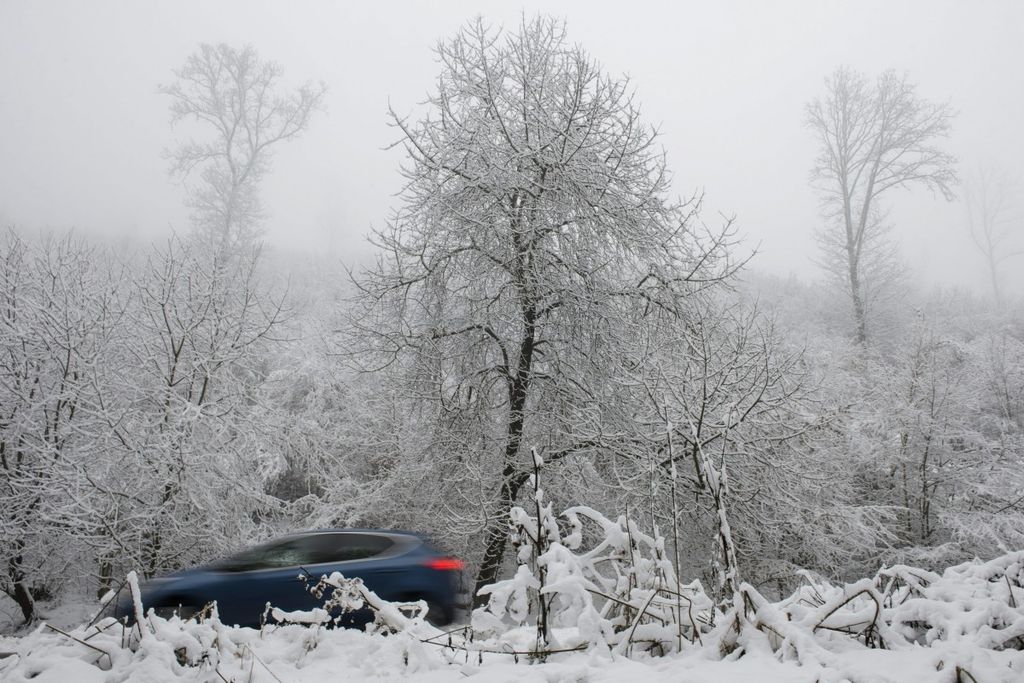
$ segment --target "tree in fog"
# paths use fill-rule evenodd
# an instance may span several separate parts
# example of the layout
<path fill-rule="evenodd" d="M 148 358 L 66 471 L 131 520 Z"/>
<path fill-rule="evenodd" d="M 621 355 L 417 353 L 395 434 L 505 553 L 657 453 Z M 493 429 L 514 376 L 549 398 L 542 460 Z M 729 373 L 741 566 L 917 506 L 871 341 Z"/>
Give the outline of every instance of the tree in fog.
<path fill-rule="evenodd" d="M 172 123 L 190 121 L 207 134 L 204 139 L 187 141 L 170 153 L 173 172 L 183 177 L 198 169 L 202 183 L 190 191 L 189 200 L 197 230 L 211 248 L 222 250 L 250 244 L 259 233 L 259 225 L 263 214 L 258 192 L 260 182 L 269 169 L 272 151 L 278 143 L 296 138 L 307 128 L 313 112 L 321 105 L 326 89 L 324 85 L 306 84 L 292 91 L 284 91 L 281 84 L 282 70 L 279 65 L 262 59 L 251 45 L 239 49 L 223 44 L 203 44 L 176 73 L 177 81 L 159 89 L 171 98 Z"/>
<path fill-rule="evenodd" d="M 248 534 L 271 502 L 264 499 L 260 474 L 267 457 L 257 394 L 267 372 L 262 364 L 267 345 L 281 321 L 281 302 L 270 297 L 258 281 L 256 253 L 232 254 L 213 264 L 200 246 L 171 239 L 163 249 L 156 249 L 138 270 L 133 287 L 138 294 L 126 314 L 129 331 L 120 349 L 124 361 L 117 365 L 119 410 L 111 421 L 113 468 L 93 477 L 104 501 L 97 513 L 104 521 L 108 551 L 148 576 L 171 569 L 206 552 L 216 551 Z"/>
<path fill-rule="evenodd" d="M 981 326 L 963 324 L 948 307 L 934 311 L 935 301 L 920 313 L 892 358 L 868 364 L 868 376 L 862 393 L 848 392 L 854 408 L 846 412 L 846 422 L 835 426 L 846 435 L 845 451 L 850 454 L 856 495 L 898 511 L 890 545 L 880 560 L 887 562 L 927 563 L 937 566 L 1020 546 L 1024 539 L 1024 475 L 1020 421 L 1012 418 L 1021 403 L 1019 362 L 1023 345 L 1004 334 L 979 334 Z M 972 313 L 968 320 L 976 324 L 979 319 Z"/>
<path fill-rule="evenodd" d="M 374 234 L 382 253 L 377 264 L 358 279 L 363 307 L 352 316 L 352 344 L 369 339 L 379 364 L 405 367 L 408 395 L 434 410 L 434 424 L 449 425 L 470 448 L 432 450 L 434 457 L 466 457 L 459 470 L 476 470 L 483 479 L 480 527 L 484 547 L 476 587 L 495 581 L 507 542 L 507 514 L 532 470 L 529 448 L 538 445 L 548 463 L 595 447 L 601 432 L 594 422 L 607 388 L 600 383 L 602 368 L 621 359 L 616 349 L 633 342 L 626 322 L 682 316 L 689 297 L 727 276 L 731 269 L 727 250 L 732 228 L 708 232 L 695 216 L 699 202 L 679 203 L 668 198 L 670 180 L 655 131 L 642 122 L 628 82 L 605 75 L 586 52 L 568 42 L 563 24 L 547 17 L 523 21 L 517 34 L 496 33 L 477 21 L 437 48 L 443 71 L 419 121 L 391 113 L 405 153 L 403 204 L 387 227 Z"/>
<path fill-rule="evenodd" d="M 990 167 L 980 169 L 976 177 L 965 183 L 965 196 L 968 212 L 968 226 L 972 240 L 984 259 L 996 304 L 1002 303 L 1003 297 L 1000 281 L 1001 266 L 1009 259 L 1024 254 L 1024 244 L 1020 238 L 1024 233 L 1021 216 L 1013 216 L 1013 185 L 1006 174 Z"/>
<path fill-rule="evenodd" d="M 263 493 L 271 439 L 260 433 L 264 423 L 261 388 L 270 369 L 265 366 L 269 346 L 282 322 L 283 297 L 270 296 L 260 277 L 261 250 L 257 241 L 263 213 L 258 192 L 277 144 L 300 136 L 325 97 L 325 86 L 307 84 L 288 92 L 282 85 L 282 68 L 261 58 L 253 48 L 203 44 L 176 73 L 176 81 L 160 90 L 171 97 L 172 120 L 207 134 L 202 140 L 189 140 L 171 153 L 173 171 L 184 177 L 197 170 L 202 181 L 188 194 L 196 234 L 191 241 L 171 240 L 165 250 L 156 250 L 134 283 L 139 294 L 131 312 L 134 334 L 125 350 L 135 374 L 125 384 L 125 404 L 117 432 L 120 457 L 136 463 L 137 477 L 110 476 L 104 489 L 111 556 L 127 556 L 148 575 L 179 565 L 197 553 L 247 535 L 274 502 Z"/>
<path fill-rule="evenodd" d="M 102 253 L 73 238 L 24 240 L 12 232 L 0 237 L 0 428 L 0 590 L 16 601 L 26 622 L 34 617 L 36 596 L 52 593 L 65 578 L 59 575 L 65 564 L 75 560 L 76 545 L 92 522 L 88 515 L 88 487 L 84 487 L 83 469 L 104 452 L 106 424 L 103 414 L 104 367 L 123 312 L 114 277 L 108 277 Z"/>
<path fill-rule="evenodd" d="M 833 433 L 834 407 L 822 400 L 810 379 L 803 348 L 786 342 L 785 330 L 741 300 L 718 295 L 713 302 L 691 307 L 684 322 L 637 334 L 627 362 L 636 372 L 624 373 L 616 393 L 629 395 L 630 419 L 638 424 L 628 440 L 595 462 L 618 493 L 611 509 L 631 509 L 635 518 L 649 511 L 653 521 L 679 549 L 678 563 L 684 573 L 709 572 L 711 557 L 718 567 L 710 578 L 723 597 L 730 598 L 737 581 L 760 582 L 770 579 L 781 581 L 799 567 L 836 575 L 848 568 L 850 557 L 870 554 L 884 535 L 885 511 L 852 499 L 846 492 L 850 469 L 829 445 Z M 836 491 L 825 500 L 821 491 L 826 487 Z"/>
<path fill-rule="evenodd" d="M 862 74 L 842 66 L 826 79 L 826 94 L 807 105 L 805 122 L 817 138 L 819 153 L 810 176 L 821 197 L 825 225 L 819 234 L 825 267 L 841 282 L 852 303 L 856 340 L 862 345 L 867 341 L 869 309 L 872 301 L 898 268 L 894 246 L 887 240 L 886 212 L 881 200 L 891 190 L 921 185 L 950 199 L 957 179 L 953 166 L 955 159 L 936 144 L 948 135 L 953 112 L 947 103 L 933 103 L 919 97 L 913 84 L 893 71 L 886 71 L 872 82 Z"/>

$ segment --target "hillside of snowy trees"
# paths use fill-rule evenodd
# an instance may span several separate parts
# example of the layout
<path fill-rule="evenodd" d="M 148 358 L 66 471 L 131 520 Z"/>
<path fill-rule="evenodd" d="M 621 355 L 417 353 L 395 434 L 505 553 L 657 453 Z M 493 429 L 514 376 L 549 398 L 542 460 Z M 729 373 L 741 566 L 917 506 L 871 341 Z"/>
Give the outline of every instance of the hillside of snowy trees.
<path fill-rule="evenodd" d="M 438 45 L 438 81 L 415 115 L 390 111 L 405 184 L 392 213 L 370 236 L 377 254 L 361 263 L 262 247 L 260 181 L 274 170 L 270 153 L 300 136 L 318 115 L 323 86 L 288 88 L 277 66 L 249 48 L 203 45 L 162 92 L 176 122 L 195 136 L 169 154 L 175 172 L 190 180 L 191 231 L 149 243 L 114 243 L 82 233 L 5 228 L 0 241 L 0 598 L 9 627 L 35 623 L 51 606 L 120 588 L 131 571 L 143 579 L 209 560 L 289 530 L 334 527 L 420 530 L 466 562 L 465 589 L 479 608 L 462 632 L 440 636 L 409 611 L 381 611 L 377 629 L 418 634 L 388 656 L 436 667 L 441 656 L 468 667 L 481 652 L 523 653 L 524 660 L 567 649 L 665 655 L 705 645 L 722 655 L 743 650 L 805 664 L 842 656 L 833 642 L 897 649 L 974 635 L 948 611 L 958 587 L 972 586 L 987 628 L 1005 637 L 977 646 L 998 653 L 1024 648 L 1024 587 L 1024 297 L 1000 283 L 1022 260 L 1002 254 L 1021 229 L 1019 189 L 993 197 L 996 180 L 974 186 L 966 222 L 991 277 L 988 291 L 920 287 L 902 268 L 898 246 L 888 239 L 885 209 L 907 191 L 933 191 L 936 203 L 966 191 L 943 141 L 956 123 L 953 110 L 920 97 L 905 76 L 835 70 L 805 110 L 807 135 L 819 142 L 821 155 L 805 161 L 822 206 L 820 281 L 782 278 L 759 271 L 756 249 L 742 240 L 742 222 L 704 211 L 701 194 L 678 195 L 656 131 L 640 114 L 640 94 L 569 39 L 561 21 L 540 17 L 500 32 L 478 20 Z M 174 618 L 131 631 L 135 648 L 174 641 L 159 658 L 174 667 L 228 647 L 246 672 L 259 647 L 191 625 Z M 286 626 L 269 656 L 355 636 Z"/>

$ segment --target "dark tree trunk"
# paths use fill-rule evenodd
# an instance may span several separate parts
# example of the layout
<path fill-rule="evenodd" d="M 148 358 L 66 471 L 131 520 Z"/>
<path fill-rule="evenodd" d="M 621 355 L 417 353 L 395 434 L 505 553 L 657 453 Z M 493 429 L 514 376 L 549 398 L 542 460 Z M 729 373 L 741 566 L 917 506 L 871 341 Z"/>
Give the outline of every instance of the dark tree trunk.
<path fill-rule="evenodd" d="M 23 559 L 20 554 L 10 558 L 8 566 L 8 573 L 11 589 L 6 591 L 19 607 L 26 624 L 31 622 L 35 615 L 35 601 L 28 588 L 22 566 Z M 15 549 L 20 552 L 24 546 L 24 542 L 19 539 L 15 544 Z"/>
<path fill-rule="evenodd" d="M 106 557 L 101 559 L 99 566 L 97 597 L 101 598 L 111 589 L 113 580 L 113 565 L 110 558 Z"/>
<path fill-rule="evenodd" d="M 496 509 L 488 521 L 485 537 L 485 549 L 474 587 L 473 602 L 476 607 L 482 602 L 478 595 L 480 589 L 495 582 L 498 576 L 508 539 L 509 512 L 514 504 L 519 490 L 529 475 L 517 467 L 525 420 L 525 408 L 529 391 L 536 332 L 536 306 L 525 296 L 526 301 L 523 306 L 524 331 L 521 339 L 516 373 L 509 387 L 509 415 L 501 485 Z"/>
<path fill-rule="evenodd" d="M 473 606 L 478 607 L 486 603 L 486 599 L 478 596 L 480 589 L 495 582 L 498 577 L 504 554 L 509 538 L 509 513 L 524 479 L 517 478 L 507 478 L 502 486 L 498 507 L 493 518 L 489 522 L 486 530 L 485 551 L 478 573 L 473 592 Z"/>
<path fill-rule="evenodd" d="M 509 513 L 515 502 L 519 490 L 529 475 L 517 468 L 517 457 L 520 449 L 524 420 L 523 408 L 525 404 L 527 382 L 520 386 L 518 382 L 514 385 L 513 402 L 511 407 L 501 484 L 497 506 L 488 522 L 486 532 L 485 549 L 475 584 L 473 598 L 475 607 L 482 602 L 478 597 L 478 593 L 481 588 L 496 581 L 502 562 L 509 535 Z"/>
<path fill-rule="evenodd" d="M 29 623 L 35 618 L 35 602 L 23 580 L 15 584 L 11 596 L 21 610 L 25 625 Z"/>

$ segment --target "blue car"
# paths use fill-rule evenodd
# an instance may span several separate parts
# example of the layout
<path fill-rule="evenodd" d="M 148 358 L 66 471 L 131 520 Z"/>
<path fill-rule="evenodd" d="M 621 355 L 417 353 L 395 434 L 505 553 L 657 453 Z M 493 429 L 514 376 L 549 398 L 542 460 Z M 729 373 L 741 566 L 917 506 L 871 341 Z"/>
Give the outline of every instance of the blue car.
<path fill-rule="evenodd" d="M 215 563 L 177 572 L 145 582 L 141 587 L 143 607 L 166 617 L 175 612 L 184 618 L 190 616 L 215 600 L 222 623 L 256 627 L 262 624 L 267 603 L 286 611 L 309 610 L 324 605 L 306 590 L 298 575 L 307 575 L 312 586 L 323 576 L 339 571 L 347 578 L 360 577 L 366 586 L 384 600 L 404 602 L 423 599 L 429 606 L 427 620 L 437 625 L 448 624 L 454 619 L 463 563 L 439 551 L 424 537 L 410 532 L 346 529 L 313 531 L 286 536 L 252 548 Z M 359 626 L 372 617 L 365 611 L 345 616 L 341 625 Z M 122 598 L 116 605 L 116 616 L 131 618 L 130 598 Z"/>

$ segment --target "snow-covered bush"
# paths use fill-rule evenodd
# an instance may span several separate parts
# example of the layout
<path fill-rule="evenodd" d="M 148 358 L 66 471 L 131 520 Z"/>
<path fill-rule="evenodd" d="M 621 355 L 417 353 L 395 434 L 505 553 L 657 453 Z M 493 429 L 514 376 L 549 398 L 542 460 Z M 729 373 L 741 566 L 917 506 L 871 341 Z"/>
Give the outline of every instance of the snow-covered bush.
<path fill-rule="evenodd" d="M 489 603 L 473 612 L 473 640 L 466 649 L 529 654 L 538 659 L 568 650 L 589 650 L 629 656 L 699 651 L 733 660 L 753 654 L 837 672 L 856 680 L 857 665 L 846 655 L 855 650 L 913 651 L 913 657 L 921 656 L 917 648 L 929 648 L 930 667 L 951 671 L 955 681 L 977 680 L 980 671 L 1021 676 L 1024 672 L 1024 550 L 1008 554 L 987 562 L 975 561 L 951 567 L 941 574 L 901 565 L 884 568 L 873 577 L 838 586 L 803 571 L 804 584 L 785 599 L 773 603 L 749 583 L 740 583 L 732 599 L 716 606 L 697 582 L 683 586 L 665 552 L 663 538 L 645 533 L 624 515 L 613 521 L 587 506 L 571 507 L 556 518 L 537 481 L 541 462 L 537 457 L 534 475 L 534 515 L 516 507 L 509 516 L 519 564 L 514 576 L 482 589 Z"/>
<path fill-rule="evenodd" d="M 319 600 L 324 600 L 323 606 L 310 611 L 298 611 L 286 612 L 268 605 L 267 612 L 277 623 L 312 624 L 320 625 L 331 624 L 342 624 L 346 615 L 363 610 L 372 612 L 374 619 L 367 630 L 372 632 L 395 633 L 409 630 L 424 623 L 428 608 L 426 601 L 420 600 L 409 602 L 392 602 L 384 600 L 366 587 L 362 579 L 358 577 L 347 578 L 337 571 L 329 575 L 324 575 L 314 584 L 310 584 L 307 576 L 299 575 L 299 579 L 304 582 L 308 591 Z"/>
<path fill-rule="evenodd" d="M 488 596 L 488 603 L 472 613 L 472 626 L 478 647 L 500 649 L 523 640 L 524 631 L 536 634 L 530 653 L 540 658 L 553 651 L 596 647 L 626 654 L 639 650 L 662 654 L 701 640 L 701 633 L 714 622 L 714 607 L 698 580 L 684 586 L 678 581 L 672 563 L 665 554 L 665 539 L 645 533 L 624 515 L 613 521 L 589 507 L 575 506 L 563 511 L 560 524 L 538 483 L 540 460 L 535 454 L 534 489 L 534 516 L 517 506 L 510 513 L 512 537 L 519 566 L 513 577 L 482 588 L 479 594 Z M 584 548 L 584 536 L 597 538 Z"/>
<path fill-rule="evenodd" d="M 850 666 L 842 656 L 858 645 L 869 648 L 918 653 L 922 645 L 930 650 L 928 656 L 935 669 L 952 671 L 952 681 L 1019 680 L 1024 676 L 1024 550 L 984 562 L 977 560 L 952 567 L 939 574 L 902 565 L 881 569 L 875 577 L 840 586 L 812 579 L 784 600 L 772 604 L 747 583 L 741 586 L 739 599 L 707 642 L 715 642 L 721 652 L 740 656 L 759 651 L 770 651 L 780 660 L 794 660 L 802 665 L 842 671 Z M 990 676 L 979 675 L 980 670 L 988 671 Z"/>

